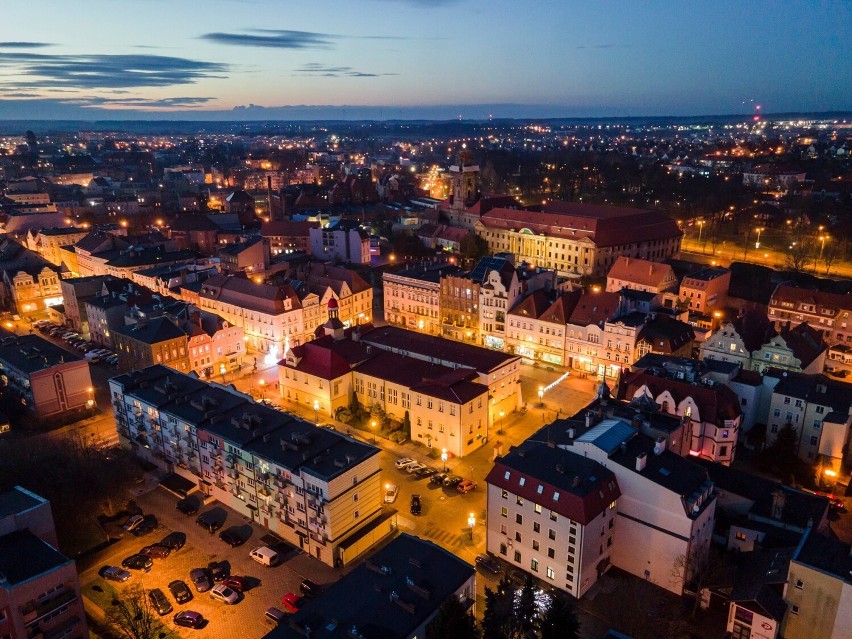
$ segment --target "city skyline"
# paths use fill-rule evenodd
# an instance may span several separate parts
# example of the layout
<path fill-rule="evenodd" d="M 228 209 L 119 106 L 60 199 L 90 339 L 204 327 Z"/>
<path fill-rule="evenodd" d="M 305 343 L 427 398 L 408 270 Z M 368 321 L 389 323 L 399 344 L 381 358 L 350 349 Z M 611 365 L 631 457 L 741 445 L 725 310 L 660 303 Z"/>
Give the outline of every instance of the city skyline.
<path fill-rule="evenodd" d="M 354 12 L 351 4 L 329 0 L 309 4 L 255 0 L 217 0 L 171 4 L 163 0 L 88 2 L 86 11 L 53 0 L 42 1 L 36 22 L 29 3 L 12 0 L 4 6 L 8 26 L 0 42 L 0 119 L 366 119 L 447 118 L 675 116 L 752 113 L 759 103 L 766 112 L 844 111 L 852 107 L 852 58 L 845 35 L 852 30 L 852 5 L 846 2 L 786 3 L 781 11 L 771 3 L 596 3 L 593 8 L 580 3 L 543 0 L 532 7 L 518 3 L 475 0 L 363 0 Z"/>

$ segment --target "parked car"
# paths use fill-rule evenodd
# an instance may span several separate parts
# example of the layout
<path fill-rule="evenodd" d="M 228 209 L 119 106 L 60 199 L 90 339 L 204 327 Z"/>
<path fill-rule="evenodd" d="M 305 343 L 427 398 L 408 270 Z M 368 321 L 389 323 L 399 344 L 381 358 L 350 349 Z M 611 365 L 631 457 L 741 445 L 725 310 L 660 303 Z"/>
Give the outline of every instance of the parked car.
<path fill-rule="evenodd" d="M 395 463 L 396 468 L 401 469 L 409 464 L 417 462 L 413 458 L 407 457 L 397 459 Z"/>
<path fill-rule="evenodd" d="M 230 546 L 233 547 L 238 547 L 245 543 L 246 540 L 236 529 L 230 528 L 219 533 L 219 538 Z"/>
<path fill-rule="evenodd" d="M 475 481 L 467 479 L 463 480 L 457 484 L 456 489 L 459 492 L 464 494 L 469 492 L 474 489 L 478 485 Z"/>
<path fill-rule="evenodd" d="M 200 628 L 204 623 L 205 619 L 201 613 L 187 610 L 188 611 L 182 611 L 176 614 L 173 618 L 175 625 L 195 629 Z"/>
<path fill-rule="evenodd" d="M 426 464 L 419 462 L 415 462 L 404 467 L 404 470 L 409 474 L 413 474 L 421 469 L 426 468 Z"/>
<path fill-rule="evenodd" d="M 131 573 L 117 566 L 105 565 L 99 569 L 98 573 L 100 577 L 104 579 L 121 583 L 128 581 L 131 577 Z"/>
<path fill-rule="evenodd" d="M 176 505 L 176 509 L 180 512 L 186 515 L 195 515 L 198 511 L 198 503 L 195 499 L 185 498 L 178 501 Z"/>
<path fill-rule="evenodd" d="M 208 511 L 203 513 L 196 519 L 196 523 L 206 530 L 212 535 L 222 527 L 223 523 L 219 518 L 214 515 L 212 511 Z"/>
<path fill-rule="evenodd" d="M 399 489 L 398 485 L 392 484 L 386 484 L 385 489 L 384 503 L 394 503 L 398 497 Z"/>
<path fill-rule="evenodd" d="M 267 624 L 273 627 L 277 627 L 285 622 L 288 616 L 288 614 L 278 608 L 270 607 L 264 612 L 264 619 Z"/>
<path fill-rule="evenodd" d="M 422 511 L 421 499 L 419 494 L 415 494 L 411 496 L 410 507 L 410 511 L 412 515 L 420 515 Z"/>
<path fill-rule="evenodd" d="M 481 554 L 476 556 L 475 561 L 476 566 L 495 574 L 499 574 L 501 572 L 502 568 L 499 562 L 493 557 L 487 554 Z"/>
<path fill-rule="evenodd" d="M 160 616 L 173 612 L 173 607 L 163 592 L 158 587 L 149 591 L 148 595 L 152 606 Z"/>
<path fill-rule="evenodd" d="M 143 521 L 135 528 L 131 531 L 133 535 L 140 537 L 150 533 L 158 527 L 158 521 L 155 515 L 149 514 L 144 516 Z"/>
<path fill-rule="evenodd" d="M 181 580 L 174 580 L 168 584 L 168 588 L 177 603 L 182 604 L 194 599 L 192 593 L 187 584 Z"/>
<path fill-rule="evenodd" d="M 139 554 L 134 554 L 122 560 L 122 567 L 133 570 L 141 570 L 146 572 L 150 571 L 154 561 L 149 557 Z"/>
<path fill-rule="evenodd" d="M 180 550 L 185 545 L 186 539 L 186 534 L 181 532 L 172 532 L 162 539 L 158 544 L 174 551 Z"/>
<path fill-rule="evenodd" d="M 208 571 L 215 582 L 219 582 L 228 576 L 229 571 L 228 568 L 228 564 L 222 561 L 218 562 L 214 561 L 208 564 Z"/>
<path fill-rule="evenodd" d="M 141 514 L 136 514 L 127 519 L 123 525 L 122 524 L 122 529 L 128 532 L 130 532 L 140 525 L 141 525 L 144 520 L 144 516 Z"/>
<path fill-rule="evenodd" d="M 455 488 L 459 483 L 463 481 L 463 479 L 461 476 L 449 474 L 443 481 L 443 486 L 449 488 Z"/>
<path fill-rule="evenodd" d="M 425 467 L 419 469 L 414 472 L 414 475 L 418 478 L 424 478 L 429 477 L 437 473 L 437 469 L 427 466 L 423 466 Z"/>
<path fill-rule="evenodd" d="M 297 597 L 294 593 L 290 592 L 285 595 L 282 599 L 282 603 L 287 611 L 293 613 L 298 612 L 301 602 L 301 598 Z"/>
<path fill-rule="evenodd" d="M 241 576 L 228 576 L 223 578 L 221 583 L 226 586 L 238 592 L 244 592 L 248 586 L 248 578 Z"/>
<path fill-rule="evenodd" d="M 306 579 L 301 582 L 299 587 L 301 594 L 305 597 L 309 598 L 313 598 L 317 596 L 321 593 L 322 589 L 319 585 L 308 579 Z"/>
<path fill-rule="evenodd" d="M 437 473 L 433 475 L 429 478 L 429 482 L 438 486 L 442 485 L 444 480 L 449 476 L 448 473 Z"/>
<path fill-rule="evenodd" d="M 190 579 L 197 592 L 201 593 L 210 590 L 213 584 L 213 580 L 209 573 L 209 571 L 203 568 L 195 568 L 190 571 Z"/>
<path fill-rule="evenodd" d="M 158 544 L 154 544 L 143 547 L 138 554 L 153 558 L 165 559 L 172 553 L 170 548 Z"/>
<path fill-rule="evenodd" d="M 239 599 L 239 594 L 230 588 L 222 584 L 219 584 L 210 590 L 210 594 L 213 599 L 231 605 L 236 604 Z"/>

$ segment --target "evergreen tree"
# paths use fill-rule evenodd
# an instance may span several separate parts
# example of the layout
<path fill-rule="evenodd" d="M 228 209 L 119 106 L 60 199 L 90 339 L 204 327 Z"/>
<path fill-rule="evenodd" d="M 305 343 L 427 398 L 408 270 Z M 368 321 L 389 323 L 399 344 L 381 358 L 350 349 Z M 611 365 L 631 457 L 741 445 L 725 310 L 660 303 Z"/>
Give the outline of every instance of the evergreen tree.
<path fill-rule="evenodd" d="M 456 597 L 450 597 L 439 608 L 435 617 L 427 628 L 426 639 L 479 639 L 479 632 L 475 621 Z"/>
<path fill-rule="evenodd" d="M 499 584 L 495 592 L 486 586 L 485 593 L 485 607 L 482 624 L 482 639 L 511 639 L 514 622 L 514 609 L 515 589 L 505 575 Z"/>
<path fill-rule="evenodd" d="M 567 598 L 560 593 L 551 595 L 550 603 L 541 618 L 540 627 L 540 639 L 580 639 L 580 624 Z"/>
<path fill-rule="evenodd" d="M 529 637 L 534 637 L 534 630 L 537 625 L 538 617 L 535 589 L 531 575 L 527 574 L 516 603 L 514 610 L 513 636 L 519 639 L 526 639 Z"/>

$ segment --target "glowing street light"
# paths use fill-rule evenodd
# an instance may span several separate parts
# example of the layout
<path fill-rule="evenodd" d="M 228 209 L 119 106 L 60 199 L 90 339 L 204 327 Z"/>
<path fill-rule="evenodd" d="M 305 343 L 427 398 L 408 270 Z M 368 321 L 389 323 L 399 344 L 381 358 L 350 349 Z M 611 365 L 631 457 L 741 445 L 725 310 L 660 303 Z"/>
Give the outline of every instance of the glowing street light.
<path fill-rule="evenodd" d="M 819 239 L 821 243 L 820 253 L 819 254 L 819 258 L 817 259 L 822 259 L 823 254 L 825 245 L 825 243 L 829 238 L 828 234 L 819 236 Z"/>
<path fill-rule="evenodd" d="M 315 413 L 315 421 L 318 425 L 319 421 L 318 413 L 319 411 L 319 401 L 314 399 L 313 406 Z"/>
<path fill-rule="evenodd" d="M 447 471 L 447 467 L 448 453 L 446 448 L 442 449 L 441 459 L 443 463 L 443 472 L 446 473 Z"/>
<path fill-rule="evenodd" d="M 756 230 L 757 236 L 755 244 L 755 249 L 759 249 L 760 247 L 760 234 L 764 229 L 761 227 L 757 227 Z"/>
<path fill-rule="evenodd" d="M 264 378 L 259 380 L 261 399 L 265 398 L 264 390 L 265 392 L 265 382 Z"/>
<path fill-rule="evenodd" d="M 543 386 L 539 386 L 538 391 L 539 406 L 543 406 L 544 405 L 543 398 L 544 394 L 544 390 Z"/>
<path fill-rule="evenodd" d="M 501 410 L 499 413 L 499 415 L 498 434 L 502 434 L 502 426 L 503 420 L 505 413 Z"/>
<path fill-rule="evenodd" d="M 372 420 L 371 423 L 371 428 L 373 432 L 373 442 L 374 446 L 377 442 L 376 437 L 376 430 L 377 424 L 376 420 Z"/>
<path fill-rule="evenodd" d="M 473 539 L 473 530 L 476 523 L 475 515 L 471 511 L 468 518 L 468 525 L 470 537 L 471 542 Z"/>

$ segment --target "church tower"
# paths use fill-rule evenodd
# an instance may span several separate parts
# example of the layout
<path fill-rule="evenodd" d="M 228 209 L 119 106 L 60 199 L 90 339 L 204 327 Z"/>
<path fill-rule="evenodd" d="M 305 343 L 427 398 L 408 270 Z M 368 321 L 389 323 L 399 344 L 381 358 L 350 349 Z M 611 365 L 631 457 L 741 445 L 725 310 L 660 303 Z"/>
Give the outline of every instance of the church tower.
<path fill-rule="evenodd" d="M 449 172 L 451 180 L 451 190 L 448 214 L 451 222 L 454 226 L 460 226 L 472 229 L 474 221 L 467 219 L 467 206 L 476 200 L 479 194 L 479 166 L 474 164 L 470 153 L 464 146 L 458 156 L 457 164 L 449 166 Z"/>

